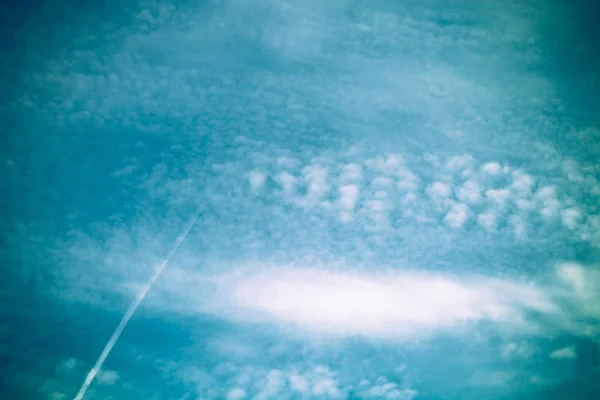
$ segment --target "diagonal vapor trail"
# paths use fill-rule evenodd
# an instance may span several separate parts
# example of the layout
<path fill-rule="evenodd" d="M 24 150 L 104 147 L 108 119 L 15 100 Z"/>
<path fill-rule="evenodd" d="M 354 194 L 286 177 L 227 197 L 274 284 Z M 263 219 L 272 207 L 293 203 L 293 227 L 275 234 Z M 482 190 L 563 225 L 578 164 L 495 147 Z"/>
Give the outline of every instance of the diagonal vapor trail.
<path fill-rule="evenodd" d="M 106 344 L 101 354 L 93 367 L 87 375 L 80 389 L 73 400 L 82 400 L 88 388 L 101 368 L 106 359 L 115 345 L 126 326 L 138 307 L 145 297 L 171 259 L 187 236 L 199 217 L 201 211 L 199 208 L 190 220 L 184 231 L 180 234 L 174 242 L 170 251 L 164 260 L 159 264 L 151 278 L 142 288 L 123 316 L 119 324 L 109 340 Z"/>

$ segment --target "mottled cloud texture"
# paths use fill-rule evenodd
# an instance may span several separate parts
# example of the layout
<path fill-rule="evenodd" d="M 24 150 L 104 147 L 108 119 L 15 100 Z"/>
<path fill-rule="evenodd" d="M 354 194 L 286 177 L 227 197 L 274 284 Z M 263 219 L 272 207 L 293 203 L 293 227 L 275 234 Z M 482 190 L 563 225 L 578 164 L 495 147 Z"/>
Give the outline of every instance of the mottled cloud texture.
<path fill-rule="evenodd" d="M 0 378 L 0 398 L 72 399 L 121 316 L 197 209 L 201 211 L 198 221 L 138 310 L 88 392 L 86 399 L 431 399 L 598 398 L 600 291 L 600 177 L 599 60 L 593 6 L 554 1 L 310 1 L 103 1 L 87 4 L 55 0 L 11 6 L 0 18 L 1 91 L 0 98 L 0 176 L 6 190 L 0 200 L 0 251 L 6 268 L 0 288 L 0 354 L 7 359 Z"/>

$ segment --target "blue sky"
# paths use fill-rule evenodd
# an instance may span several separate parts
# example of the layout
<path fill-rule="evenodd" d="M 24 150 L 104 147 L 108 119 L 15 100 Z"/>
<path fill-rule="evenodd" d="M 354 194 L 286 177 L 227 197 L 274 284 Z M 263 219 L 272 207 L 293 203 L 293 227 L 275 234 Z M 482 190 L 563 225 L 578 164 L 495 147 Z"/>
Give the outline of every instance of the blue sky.
<path fill-rule="evenodd" d="M 0 208 L 4 278 L 0 284 L 0 393 L 4 399 L 72 399 L 128 306 L 198 208 L 200 218 L 134 316 L 87 393 L 85 399 L 565 399 L 595 399 L 600 393 L 600 182 L 599 57 L 592 8 L 556 1 L 269 1 L 103 1 L 86 4 L 60 1 L 14 3 L 2 17 L 1 176 L 5 189 Z"/>

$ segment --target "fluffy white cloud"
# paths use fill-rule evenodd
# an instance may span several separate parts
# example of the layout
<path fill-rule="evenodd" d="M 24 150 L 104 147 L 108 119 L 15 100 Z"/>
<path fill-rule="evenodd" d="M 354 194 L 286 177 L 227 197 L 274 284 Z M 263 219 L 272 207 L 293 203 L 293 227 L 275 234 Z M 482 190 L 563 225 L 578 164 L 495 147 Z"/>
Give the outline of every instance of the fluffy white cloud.
<path fill-rule="evenodd" d="M 229 318 L 269 322 L 317 333 L 374 337 L 400 338 L 423 334 L 435 329 L 447 329 L 461 325 L 486 320 L 494 321 L 509 325 L 517 325 L 523 320 L 525 311 L 553 312 L 555 307 L 542 291 L 534 286 L 485 278 L 475 279 L 465 282 L 440 275 L 401 272 L 378 274 L 332 272 L 281 267 L 235 276 L 220 278 L 217 300 L 211 302 L 215 307 L 211 310 Z"/>
<path fill-rule="evenodd" d="M 339 397 L 341 394 L 339 388 L 337 387 L 337 383 L 334 379 L 327 377 L 323 377 L 316 380 L 313 385 L 313 393 L 317 396 L 321 397 L 325 396 L 330 397 Z"/>
<path fill-rule="evenodd" d="M 450 169 L 463 169 L 474 162 L 474 159 L 472 155 L 468 154 L 463 154 L 465 155 L 459 155 L 451 156 L 446 163 L 446 167 Z"/>
<path fill-rule="evenodd" d="M 381 378 L 371 385 L 370 382 L 366 381 L 361 382 L 360 389 L 357 391 L 356 396 L 361 399 L 373 399 L 396 400 L 411 400 L 418 396 L 418 392 L 412 389 L 401 389 L 396 383 L 388 382 L 385 378 Z"/>
<path fill-rule="evenodd" d="M 250 184 L 253 188 L 257 190 L 261 188 L 264 184 L 266 180 L 266 178 L 264 174 L 256 171 L 253 171 L 248 174 L 248 177 Z"/>
<path fill-rule="evenodd" d="M 116 371 L 110 370 L 100 370 L 96 376 L 96 382 L 97 382 L 104 385 L 113 385 L 120 379 L 119 375 Z"/>
<path fill-rule="evenodd" d="M 455 228 L 459 228 L 463 226 L 467 221 L 469 217 L 469 208 L 465 204 L 459 203 L 455 203 L 449 211 L 444 218 L 446 222 L 450 227 Z"/>
<path fill-rule="evenodd" d="M 389 154 L 384 157 L 379 156 L 375 158 L 366 160 L 365 164 L 370 168 L 383 172 L 387 174 L 391 174 L 399 169 L 403 165 L 403 160 L 401 156 L 397 154 Z"/>
<path fill-rule="evenodd" d="M 341 180 L 344 181 L 354 180 L 358 180 L 362 178 L 362 169 L 361 165 L 355 163 L 351 163 L 343 166 L 343 170 L 341 176 Z"/>
<path fill-rule="evenodd" d="M 202 370 L 192 365 L 168 362 L 168 372 L 177 371 L 176 376 L 185 383 L 197 385 L 202 398 L 212 398 L 239 399 L 250 398 L 259 400 L 282 399 L 347 399 L 351 393 L 353 398 L 366 399 L 411 400 L 417 397 L 418 392 L 410 387 L 407 381 L 397 382 L 389 381 L 384 375 L 372 380 L 362 378 L 364 374 L 353 368 L 354 373 L 347 375 L 329 365 L 306 361 L 292 362 L 282 369 L 268 369 L 263 366 L 251 364 L 239 365 L 232 363 L 221 364 L 210 370 Z M 402 368 L 396 368 L 396 373 L 403 373 L 407 365 L 403 365 Z"/>
<path fill-rule="evenodd" d="M 508 343 L 501 348 L 501 353 L 504 358 L 513 358 L 517 357 L 519 358 L 528 359 L 532 357 L 537 351 L 537 350 L 532 344 L 525 341 L 519 342 L 512 342 Z"/>
<path fill-rule="evenodd" d="M 496 162 L 490 162 L 485 164 L 481 167 L 482 171 L 490 175 L 497 175 L 501 173 L 502 172 L 502 168 L 500 164 Z"/>
<path fill-rule="evenodd" d="M 320 199 L 323 196 L 330 190 L 330 186 L 327 181 L 328 177 L 328 173 L 327 168 L 317 164 L 315 165 L 309 165 L 303 169 L 304 178 L 308 183 L 308 190 L 307 197 L 316 200 Z"/>
<path fill-rule="evenodd" d="M 532 190 L 534 186 L 536 181 L 535 181 L 534 177 L 520 170 L 517 170 L 512 172 L 513 178 L 513 182 L 511 186 L 518 192 L 522 195 L 528 193 Z"/>
<path fill-rule="evenodd" d="M 278 174 L 276 179 L 279 183 L 283 189 L 285 193 L 290 194 L 291 194 L 297 181 L 297 178 L 286 171 L 283 171 Z"/>
<path fill-rule="evenodd" d="M 525 220 L 522 216 L 518 215 L 511 215 L 508 219 L 508 223 L 514 233 L 515 237 L 518 239 L 526 239 L 527 235 L 527 225 Z"/>
<path fill-rule="evenodd" d="M 388 187 L 392 184 L 392 180 L 391 179 L 384 176 L 381 176 L 376 178 L 372 181 L 372 185 L 378 187 L 384 187 L 384 188 Z"/>
<path fill-rule="evenodd" d="M 397 170 L 396 176 L 397 174 L 398 181 L 396 184 L 397 188 L 402 191 L 411 191 L 415 190 L 418 186 L 419 182 L 419 178 L 408 169 L 402 167 Z"/>
<path fill-rule="evenodd" d="M 481 226 L 488 230 L 494 228 L 496 224 L 497 216 L 494 212 L 490 211 L 487 211 L 477 216 L 477 223 Z"/>
<path fill-rule="evenodd" d="M 340 194 L 339 202 L 341 207 L 346 210 L 353 210 L 355 206 L 358 199 L 359 193 L 359 189 L 357 185 L 353 184 L 347 185 L 342 185 L 339 190 Z"/>
<path fill-rule="evenodd" d="M 373 211 L 377 213 L 384 211 L 386 207 L 385 202 L 381 200 L 377 199 L 373 200 L 369 200 L 366 205 Z"/>
<path fill-rule="evenodd" d="M 562 221 L 564 225 L 570 229 L 574 229 L 576 228 L 581 216 L 581 212 L 576 208 L 570 208 L 562 211 Z"/>
<path fill-rule="evenodd" d="M 555 186 L 543 186 L 536 192 L 535 196 L 538 201 L 540 212 L 544 217 L 549 218 L 554 216 L 557 212 L 560 206 L 560 203 L 557 198 L 557 192 Z"/>
<path fill-rule="evenodd" d="M 554 359 L 563 360 L 567 360 L 576 358 L 577 355 L 574 348 L 572 347 L 566 347 L 554 351 L 550 353 L 549 357 Z"/>
<path fill-rule="evenodd" d="M 452 189 L 451 188 L 448 184 L 441 182 L 434 182 L 433 184 L 428 187 L 428 192 L 432 198 L 446 198 L 450 197 L 452 193 Z"/>
<path fill-rule="evenodd" d="M 462 201 L 472 203 L 470 204 L 477 203 L 481 200 L 481 195 L 482 189 L 479 183 L 473 180 L 468 180 L 460 187 L 457 193 L 457 197 Z"/>
<path fill-rule="evenodd" d="M 485 191 L 485 194 L 487 198 L 496 203 L 502 205 L 509 199 L 511 194 L 509 189 L 504 188 L 506 189 L 490 189 Z"/>
<path fill-rule="evenodd" d="M 226 398 L 228 400 L 241 400 L 247 398 L 246 391 L 242 388 L 237 387 L 232 389 L 227 393 Z"/>
<path fill-rule="evenodd" d="M 56 368 L 57 372 L 62 373 L 70 373 L 81 365 L 81 361 L 78 360 L 74 358 L 67 358 L 59 363 Z"/>
<path fill-rule="evenodd" d="M 302 393 L 307 393 L 309 390 L 309 382 L 304 376 L 293 373 L 294 374 L 291 374 L 289 378 L 291 390 L 299 392 Z"/>
<path fill-rule="evenodd" d="M 596 266 L 585 266 L 575 263 L 562 263 L 557 266 L 556 270 L 558 278 L 568 286 L 572 291 L 578 304 L 581 308 L 581 312 L 588 317 L 596 318 L 600 318 L 600 269 Z"/>

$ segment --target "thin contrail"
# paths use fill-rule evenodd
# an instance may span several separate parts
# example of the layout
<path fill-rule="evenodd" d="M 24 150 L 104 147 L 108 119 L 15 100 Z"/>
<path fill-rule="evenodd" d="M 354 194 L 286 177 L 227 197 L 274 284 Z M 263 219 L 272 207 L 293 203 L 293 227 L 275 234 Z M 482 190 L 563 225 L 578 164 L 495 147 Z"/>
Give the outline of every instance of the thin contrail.
<path fill-rule="evenodd" d="M 101 354 L 93 367 L 87 375 L 81 387 L 74 400 L 82 400 L 88 388 L 99 371 L 131 318 L 145 297 L 172 257 L 185 239 L 197 220 L 200 214 L 200 208 L 192 218 L 183 232 L 174 242 L 171 250 L 166 257 L 156 269 L 153 275 L 146 285 L 143 287 L 129 307 L 109 340 L 105 346 Z"/>

